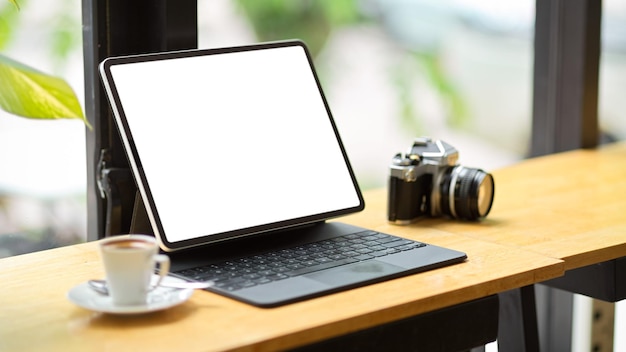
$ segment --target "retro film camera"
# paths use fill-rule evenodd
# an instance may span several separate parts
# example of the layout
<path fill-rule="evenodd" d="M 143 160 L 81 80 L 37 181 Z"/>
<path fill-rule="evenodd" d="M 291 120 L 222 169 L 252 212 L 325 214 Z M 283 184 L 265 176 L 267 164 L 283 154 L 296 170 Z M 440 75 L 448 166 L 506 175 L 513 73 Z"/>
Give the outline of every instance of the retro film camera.
<path fill-rule="evenodd" d="M 490 211 L 493 201 L 495 188 L 492 175 L 480 169 L 464 167 L 458 164 L 459 153 L 455 148 L 443 141 L 423 137 L 416 138 L 408 153 L 399 153 L 393 157 L 390 167 L 388 210 L 388 221 L 398 224 L 408 224 L 425 215 L 434 217 L 442 215 L 465 220 L 476 220 L 486 216 Z"/>

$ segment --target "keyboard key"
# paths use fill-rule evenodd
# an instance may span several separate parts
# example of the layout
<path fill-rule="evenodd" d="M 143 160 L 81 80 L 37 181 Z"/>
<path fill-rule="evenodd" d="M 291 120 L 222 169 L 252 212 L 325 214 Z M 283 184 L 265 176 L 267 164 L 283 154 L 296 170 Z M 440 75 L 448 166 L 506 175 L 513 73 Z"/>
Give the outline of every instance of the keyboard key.
<path fill-rule="evenodd" d="M 389 242 L 392 242 L 397 240 L 400 238 L 389 236 L 385 236 L 387 237 L 379 238 L 377 241 L 382 244 Z"/>
<path fill-rule="evenodd" d="M 277 273 L 279 274 L 270 275 L 266 277 L 267 279 L 275 281 L 285 279 L 291 276 L 287 275 L 287 273 Z"/>
<path fill-rule="evenodd" d="M 253 281 L 259 285 L 260 285 L 272 282 L 273 281 L 267 278 L 261 278 L 253 280 Z"/>
<path fill-rule="evenodd" d="M 391 254 L 385 251 L 377 251 L 369 253 L 369 255 L 376 257 L 379 257 L 388 255 Z"/>
<path fill-rule="evenodd" d="M 403 245 L 410 244 L 411 242 L 412 241 L 404 240 L 395 240 L 397 241 L 388 242 L 381 244 L 384 246 L 389 248 L 402 246 Z"/>
<path fill-rule="evenodd" d="M 358 261 L 351 258 L 347 259 L 343 259 L 338 261 L 334 261 L 329 263 L 325 263 L 312 266 L 306 267 L 288 272 L 284 273 L 287 275 L 292 276 L 299 276 L 304 274 L 313 272 L 330 268 L 351 263 L 357 262 Z"/>

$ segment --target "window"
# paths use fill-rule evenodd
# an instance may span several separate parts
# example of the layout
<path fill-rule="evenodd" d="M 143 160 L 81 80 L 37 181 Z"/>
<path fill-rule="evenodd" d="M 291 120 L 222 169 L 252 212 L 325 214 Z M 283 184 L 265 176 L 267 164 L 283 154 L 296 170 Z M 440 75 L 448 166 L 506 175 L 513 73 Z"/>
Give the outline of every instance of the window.
<path fill-rule="evenodd" d="M 534 2 L 530 1 L 503 4 L 477 1 L 448 2 L 432 1 L 323 1 L 309 2 L 275 1 L 270 4 L 244 0 L 234 1 L 199 1 L 199 47 L 203 48 L 271 40 L 299 38 L 306 42 L 315 56 L 316 65 L 337 124 L 362 187 L 381 187 L 386 184 L 389 164 L 394 153 L 407 150 L 415 137 L 425 135 L 445 140 L 458 148 L 462 164 L 489 169 L 505 166 L 524 157 L 527 153 L 531 121 Z"/>
<path fill-rule="evenodd" d="M 236 45 L 267 40 L 302 38 L 311 47 L 324 88 L 361 186 L 365 188 L 383 187 L 387 179 L 388 165 L 394 153 L 407 149 L 415 136 L 426 135 L 445 140 L 460 150 L 462 164 L 489 170 L 508 165 L 528 155 L 531 131 L 534 27 L 535 3 L 530 0 L 509 3 L 474 1 L 393 1 L 371 0 L 298 2 L 288 0 L 268 2 L 244 0 L 197 0 L 198 48 Z M 94 168 L 93 152 L 85 154 L 85 128 L 79 121 L 37 121 L 18 118 L 0 110 L 0 257 L 85 240 L 88 232 L 94 238 L 100 235 L 100 227 L 87 227 L 96 220 L 103 223 L 103 211 L 87 220 L 87 185 L 86 158 L 88 171 Z M 10 1 L 0 2 L 0 26 L 4 26 L 0 43 L 2 53 L 44 71 L 64 77 L 83 101 L 84 86 L 81 38 L 81 5 L 99 6 L 97 1 L 55 0 L 45 11 L 26 1 L 20 2 L 22 9 L 16 14 Z M 625 0 L 606 0 L 603 18 L 603 50 L 601 58 L 599 110 L 601 128 L 612 138 L 625 138 L 623 109 L 619 109 L 626 59 L 624 36 L 626 9 Z M 145 37 L 156 33 L 147 27 Z M 87 104 L 106 104 L 106 100 Z"/>
<path fill-rule="evenodd" d="M 0 258 L 84 241 L 86 237 L 86 201 L 85 126 L 78 120 L 34 120 L 15 116 L 0 110 Z M 44 7 L 38 6 L 35 2 L 19 1 L 20 8 L 19 12 L 10 1 L 0 1 L 0 52 L 6 56 L 47 73 L 62 77 L 73 87 L 78 98 L 82 101 L 83 89 L 80 1 L 76 0 L 54 0 Z"/>

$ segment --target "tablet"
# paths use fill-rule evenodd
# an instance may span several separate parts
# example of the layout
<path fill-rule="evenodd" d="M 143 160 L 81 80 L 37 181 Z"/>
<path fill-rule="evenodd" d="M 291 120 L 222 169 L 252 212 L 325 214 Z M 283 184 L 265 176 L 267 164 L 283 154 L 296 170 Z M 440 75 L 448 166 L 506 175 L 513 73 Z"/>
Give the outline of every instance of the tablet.
<path fill-rule="evenodd" d="M 163 250 L 172 251 L 313 223 L 362 210 L 364 201 L 306 47 L 301 41 L 285 41 L 215 49 L 193 50 L 108 58 L 98 67 L 126 153 L 153 230 Z"/>

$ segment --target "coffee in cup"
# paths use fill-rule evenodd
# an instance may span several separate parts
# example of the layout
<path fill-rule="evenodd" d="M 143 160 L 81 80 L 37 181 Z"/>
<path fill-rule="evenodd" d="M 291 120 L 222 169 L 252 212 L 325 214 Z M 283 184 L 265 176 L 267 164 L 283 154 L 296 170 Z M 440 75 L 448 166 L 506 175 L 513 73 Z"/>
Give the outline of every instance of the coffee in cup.
<path fill-rule="evenodd" d="M 100 240 L 100 251 L 104 266 L 108 288 L 114 304 L 121 305 L 139 305 L 146 304 L 149 292 L 158 286 L 163 278 L 168 274 L 170 265 L 169 257 L 158 253 L 158 244 L 153 236 L 134 235 L 123 235 L 110 237 Z M 159 278 L 155 284 L 150 283 L 157 265 Z"/>

